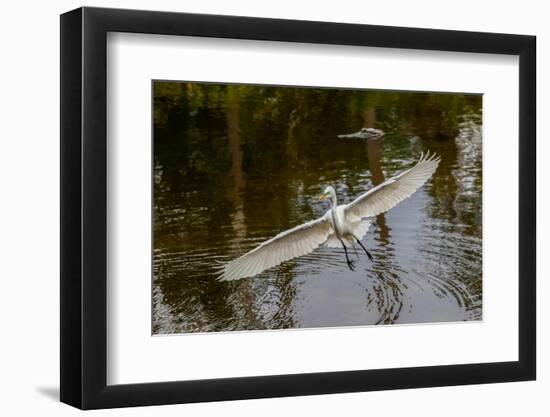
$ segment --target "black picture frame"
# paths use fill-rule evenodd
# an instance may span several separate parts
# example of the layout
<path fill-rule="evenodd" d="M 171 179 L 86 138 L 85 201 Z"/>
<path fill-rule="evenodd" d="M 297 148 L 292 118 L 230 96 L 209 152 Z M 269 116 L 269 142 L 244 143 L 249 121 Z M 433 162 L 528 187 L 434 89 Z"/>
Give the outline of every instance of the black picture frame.
<path fill-rule="evenodd" d="M 531 36 L 288 20 L 83 7 L 61 15 L 61 358 L 61 401 L 79 408 L 88 409 L 336 393 L 533 380 L 536 376 L 536 148 L 535 140 L 536 76 L 536 38 Z M 108 32 L 123 32 L 292 42 L 517 55 L 519 59 L 519 314 L 519 361 L 301 374 L 118 385 L 107 386 L 107 311 L 107 172 L 106 49 Z"/>

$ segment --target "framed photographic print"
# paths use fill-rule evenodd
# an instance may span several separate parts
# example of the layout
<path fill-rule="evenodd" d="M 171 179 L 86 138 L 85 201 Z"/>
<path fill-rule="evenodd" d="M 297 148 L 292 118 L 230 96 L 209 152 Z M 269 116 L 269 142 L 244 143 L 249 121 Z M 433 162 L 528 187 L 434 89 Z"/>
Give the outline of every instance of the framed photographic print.
<path fill-rule="evenodd" d="M 61 15 L 61 401 L 85 409 L 531 380 L 536 376 L 535 325 L 535 38 L 531 36 L 114 9 L 82 8 Z"/>

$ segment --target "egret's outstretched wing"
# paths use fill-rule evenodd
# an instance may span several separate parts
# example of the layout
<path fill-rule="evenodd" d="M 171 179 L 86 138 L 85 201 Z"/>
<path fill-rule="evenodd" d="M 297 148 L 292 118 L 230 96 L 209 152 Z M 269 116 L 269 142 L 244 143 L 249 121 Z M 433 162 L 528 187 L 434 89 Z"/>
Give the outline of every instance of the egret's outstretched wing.
<path fill-rule="evenodd" d="M 437 168 L 440 161 L 440 157 L 428 153 L 425 155 L 422 154 L 416 165 L 409 169 L 373 188 L 350 203 L 345 208 L 346 215 L 349 215 L 360 218 L 375 216 L 387 211 L 392 208 L 400 202 L 409 197 L 431 177 Z"/>
<path fill-rule="evenodd" d="M 281 233 L 242 256 L 223 265 L 219 280 L 224 281 L 235 280 L 247 277 L 252 277 L 267 269 L 275 266 L 287 260 L 310 253 L 326 241 L 328 236 L 333 231 L 326 215 L 318 219 L 308 222 Z"/>

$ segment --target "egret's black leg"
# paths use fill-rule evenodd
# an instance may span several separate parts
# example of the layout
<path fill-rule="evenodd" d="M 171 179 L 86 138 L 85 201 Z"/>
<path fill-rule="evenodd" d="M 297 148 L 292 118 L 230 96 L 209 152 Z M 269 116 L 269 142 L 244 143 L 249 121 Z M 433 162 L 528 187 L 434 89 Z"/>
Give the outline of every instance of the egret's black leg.
<path fill-rule="evenodd" d="M 358 238 L 354 236 L 355 239 L 359 244 L 365 252 L 367 255 L 370 261 L 373 262 L 373 258 L 372 256 L 361 242 Z"/>
<path fill-rule="evenodd" d="M 342 240 L 340 240 L 344 249 L 346 258 L 347 264 L 351 271 L 354 271 L 354 261 L 352 261 L 349 259 L 346 245 L 344 244 Z"/>

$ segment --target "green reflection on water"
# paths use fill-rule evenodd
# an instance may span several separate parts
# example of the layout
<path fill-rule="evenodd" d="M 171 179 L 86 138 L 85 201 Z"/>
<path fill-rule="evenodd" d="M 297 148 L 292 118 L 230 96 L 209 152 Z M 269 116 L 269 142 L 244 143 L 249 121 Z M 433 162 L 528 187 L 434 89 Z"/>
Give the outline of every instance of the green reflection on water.
<path fill-rule="evenodd" d="M 481 242 L 481 198 L 482 180 L 481 95 L 419 93 L 164 82 L 154 82 L 154 224 L 153 333 L 168 333 L 476 320 L 481 318 L 482 291 Z M 329 208 L 316 198 L 328 183 L 336 188 L 339 202 L 345 202 L 413 164 L 423 150 L 437 152 L 443 158 L 435 175 L 420 191 L 384 215 L 379 216 L 363 241 L 376 259 L 372 264 L 361 254 L 355 272 L 348 270 L 342 250 L 324 248 L 265 272 L 255 278 L 229 282 L 216 282 L 214 273 L 218 261 L 224 262 L 239 256 L 283 230 L 322 215 Z M 387 132 L 382 140 L 338 139 L 339 134 L 355 132 L 362 127 L 375 127 Z"/>

